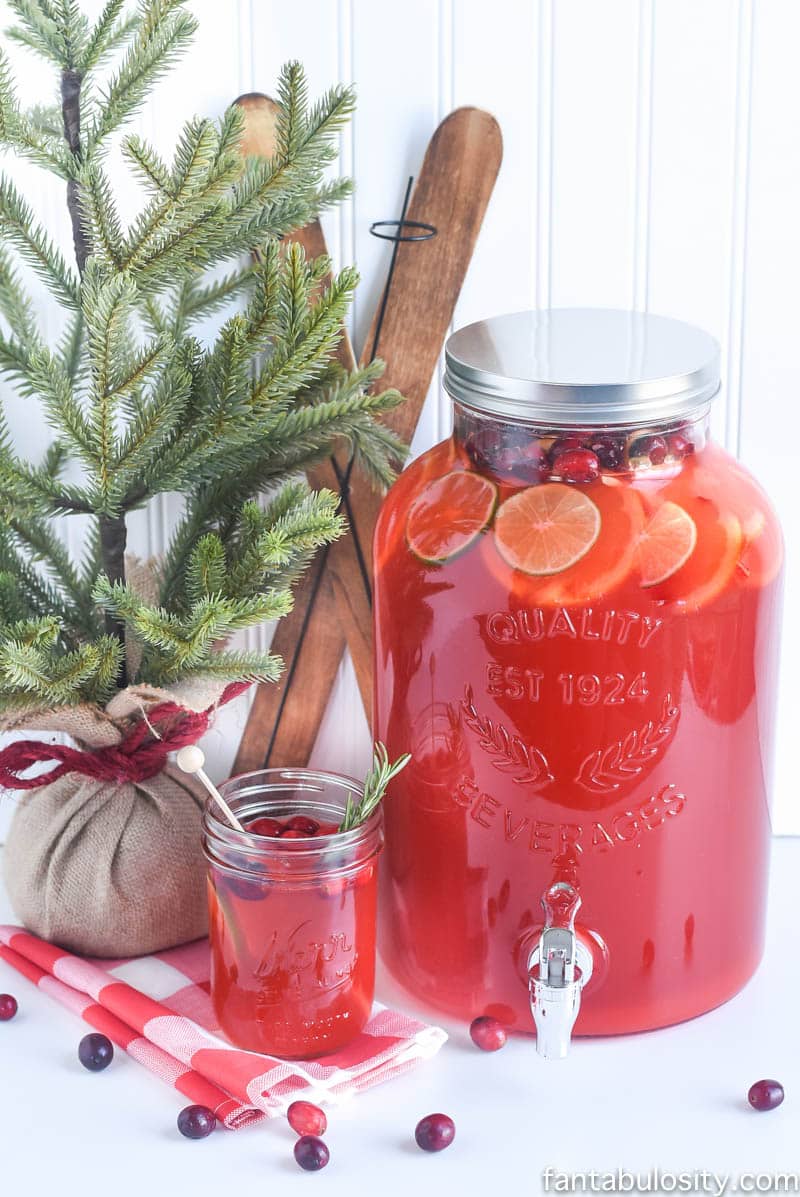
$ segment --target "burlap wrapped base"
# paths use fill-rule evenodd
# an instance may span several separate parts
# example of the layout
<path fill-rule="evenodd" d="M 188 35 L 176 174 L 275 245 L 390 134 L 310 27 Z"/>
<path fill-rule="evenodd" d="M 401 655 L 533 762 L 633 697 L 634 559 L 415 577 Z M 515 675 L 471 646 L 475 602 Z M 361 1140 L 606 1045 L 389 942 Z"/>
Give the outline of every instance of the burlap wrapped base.
<path fill-rule="evenodd" d="M 16 797 L 17 808 L 3 855 L 6 886 L 17 917 L 34 933 L 77 953 L 99 956 L 135 956 L 171 947 L 203 935 L 208 924 L 201 846 L 201 815 L 205 795 L 198 783 L 169 764 L 160 773 L 146 781 L 118 783 L 99 781 L 73 773 Z M 219 690 L 180 694 L 133 686 L 116 696 L 105 710 L 88 706 L 33 713 L 5 721 L 1 730 L 67 731 L 80 747 L 95 748 L 118 744 L 134 723 L 161 701 L 179 701 L 190 710 L 202 711 L 219 699 Z"/>

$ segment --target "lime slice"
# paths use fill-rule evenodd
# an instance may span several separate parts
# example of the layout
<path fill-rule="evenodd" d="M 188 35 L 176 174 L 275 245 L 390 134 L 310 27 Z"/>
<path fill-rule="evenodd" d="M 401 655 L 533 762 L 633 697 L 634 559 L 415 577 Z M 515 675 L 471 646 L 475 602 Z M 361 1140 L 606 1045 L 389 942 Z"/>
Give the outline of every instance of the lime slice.
<path fill-rule="evenodd" d="M 526 489 L 511 497 L 500 507 L 495 522 L 495 543 L 500 554 L 513 568 L 534 576 L 545 576 L 560 573 L 581 559 L 594 546 L 600 532 L 601 518 L 598 506 L 579 489 L 560 483 L 549 483 Z"/>
<path fill-rule="evenodd" d="M 691 517 L 682 507 L 671 501 L 665 501 L 656 510 L 639 537 L 636 548 L 636 553 L 642 587 L 651 587 L 665 581 L 686 563 L 697 545 L 697 528 Z"/>
<path fill-rule="evenodd" d="M 491 520 L 497 502 L 497 488 L 489 481 L 478 474 L 465 471 L 454 471 L 431 483 L 418 495 L 408 512 L 406 527 L 406 541 L 411 552 L 420 560 L 429 564 L 441 564 L 460 554 L 475 541 Z"/>

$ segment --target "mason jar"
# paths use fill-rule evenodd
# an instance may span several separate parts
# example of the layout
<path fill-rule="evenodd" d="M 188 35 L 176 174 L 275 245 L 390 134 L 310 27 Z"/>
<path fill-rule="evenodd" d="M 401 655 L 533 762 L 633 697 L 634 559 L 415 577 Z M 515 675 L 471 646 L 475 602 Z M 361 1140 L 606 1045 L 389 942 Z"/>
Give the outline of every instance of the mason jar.
<path fill-rule="evenodd" d="M 406 468 L 384 502 L 375 537 L 375 733 L 393 756 L 409 749 L 414 763 L 396 779 L 386 813 L 385 899 L 380 948 L 390 971 L 415 996 L 465 1021 L 486 1013 L 521 1031 L 537 1029 L 544 1054 L 563 1055 L 571 1032 L 594 1034 L 640 1031 L 688 1019 L 732 997 L 751 976 L 762 953 L 770 830 L 769 806 L 782 576 L 782 537 L 767 498 L 748 472 L 710 437 L 709 408 L 720 387 L 718 345 L 707 333 L 681 322 L 648 314 L 601 310 L 529 311 L 482 321 L 456 332 L 447 343 L 445 385 L 453 401 L 453 435 Z"/>
<path fill-rule="evenodd" d="M 374 992 L 378 853 L 382 846 L 382 815 L 379 807 L 366 821 L 347 832 L 338 832 L 349 794 L 358 801 L 364 787 L 349 777 L 303 769 L 267 769 L 235 777 L 221 786 L 221 793 L 246 831 L 233 829 L 211 801 L 204 812 L 204 849 L 208 864 L 208 889 L 211 959 L 211 997 L 220 1029 L 238 1047 L 288 1059 L 312 1058 L 342 1048 L 361 1032 L 370 1016 Z M 264 834 L 271 819 L 284 825 L 295 818 L 312 821 L 313 834 Z"/>

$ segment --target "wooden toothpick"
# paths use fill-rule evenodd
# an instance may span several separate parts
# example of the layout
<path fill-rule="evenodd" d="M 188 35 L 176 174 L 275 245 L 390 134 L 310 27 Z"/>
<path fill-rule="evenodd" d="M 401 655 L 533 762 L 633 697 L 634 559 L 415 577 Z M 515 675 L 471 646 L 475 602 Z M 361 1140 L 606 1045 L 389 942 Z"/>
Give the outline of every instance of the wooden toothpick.
<path fill-rule="evenodd" d="M 197 776 L 224 814 L 231 825 L 240 832 L 245 833 L 245 828 L 234 814 L 225 800 L 204 771 L 205 757 L 203 751 L 196 746 L 187 746 L 179 750 L 176 756 L 177 765 L 183 771 Z"/>

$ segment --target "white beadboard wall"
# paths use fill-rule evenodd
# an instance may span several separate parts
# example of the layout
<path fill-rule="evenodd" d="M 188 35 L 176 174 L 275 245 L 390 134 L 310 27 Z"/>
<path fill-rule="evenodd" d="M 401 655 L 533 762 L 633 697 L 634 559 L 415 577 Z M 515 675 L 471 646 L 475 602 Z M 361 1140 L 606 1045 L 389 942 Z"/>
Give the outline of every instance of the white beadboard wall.
<path fill-rule="evenodd" d="M 356 177 L 356 197 L 325 222 L 330 248 L 337 262 L 357 262 L 364 276 L 353 314 L 353 335 L 359 348 L 385 277 L 389 248 L 367 234 L 371 220 L 396 216 L 407 176 L 415 171 L 436 123 L 455 106 L 474 103 L 492 111 L 501 123 L 506 147 L 503 168 L 456 314 L 456 324 L 524 306 L 590 304 L 644 308 L 697 322 L 722 342 L 725 388 L 713 414 L 716 433 L 762 480 L 781 513 L 788 546 L 787 607 L 781 688 L 775 830 L 800 834 L 800 806 L 794 798 L 792 728 L 800 723 L 800 694 L 792 681 L 800 664 L 800 634 L 790 614 L 800 602 L 800 512 L 795 489 L 800 438 L 800 226 L 800 73 L 796 68 L 800 7 L 793 0 L 532 0 L 419 0 L 228 0 L 192 0 L 201 25 L 193 56 L 159 86 L 156 100 L 136 124 L 166 150 L 186 116 L 219 114 L 234 96 L 250 90 L 271 91 L 281 62 L 299 57 L 307 68 L 314 93 L 339 80 L 357 83 L 359 112 L 342 139 L 340 170 Z M 351 667 L 344 663 L 317 750 L 316 761 L 349 771 L 362 769 L 370 748 Z M 69 244 L 62 191 L 34 169 L 15 165 L 15 172 L 45 223 Z M 215 775 L 223 776 L 232 759 L 246 712 L 243 704 L 221 717 L 207 744 Z M 139 520 L 131 539 L 141 555 L 161 550 L 169 526 L 170 502 L 158 500 Z M 41 419 L 9 394 L 9 418 L 20 445 L 38 457 L 48 437 Z M 435 384 L 413 447 L 419 452 L 448 431 L 448 404 Z M 27 100 L 48 99 L 50 78 L 29 55 L 13 46 L 9 46 Z M 61 313 L 37 287 L 45 328 L 55 337 Z M 138 195 L 120 167 L 116 177 L 130 211 Z M 0 806 L 0 838 L 12 801 Z M 0 0 L 0 25 L 9 24 L 8 6 Z M 70 540 L 77 548 L 81 529 L 73 524 Z M 92 15 L 101 4 L 83 0 Z"/>

